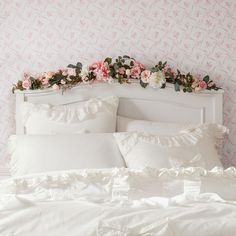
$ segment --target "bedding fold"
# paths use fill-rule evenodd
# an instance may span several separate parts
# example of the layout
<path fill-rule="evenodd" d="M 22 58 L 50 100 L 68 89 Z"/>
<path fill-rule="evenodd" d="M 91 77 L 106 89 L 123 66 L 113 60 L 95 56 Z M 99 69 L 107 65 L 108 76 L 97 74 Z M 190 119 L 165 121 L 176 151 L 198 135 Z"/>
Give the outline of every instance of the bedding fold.
<path fill-rule="evenodd" d="M 232 219 L 236 219 L 236 169 L 232 167 L 225 170 L 221 168 L 216 168 L 209 171 L 202 168 L 158 169 L 147 168 L 134 170 L 125 168 L 78 170 L 62 171 L 16 177 L 0 182 L 0 235 L 26 236 L 31 235 L 39 236 L 43 234 L 53 236 L 65 234 L 70 235 L 100 235 L 104 236 L 121 235 L 125 236 L 138 235 L 201 235 L 222 235 L 233 236 L 236 229 Z M 202 227 L 203 219 L 205 220 L 204 227 Z M 206 234 L 212 231 L 215 234 Z"/>

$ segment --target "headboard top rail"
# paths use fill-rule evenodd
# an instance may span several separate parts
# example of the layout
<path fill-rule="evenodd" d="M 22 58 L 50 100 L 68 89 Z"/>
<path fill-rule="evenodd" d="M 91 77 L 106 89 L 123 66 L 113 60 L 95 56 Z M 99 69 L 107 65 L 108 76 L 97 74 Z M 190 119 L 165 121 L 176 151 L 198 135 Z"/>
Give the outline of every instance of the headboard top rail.
<path fill-rule="evenodd" d="M 170 83 L 165 89 L 142 88 L 139 84 L 134 83 L 121 85 L 117 83 L 112 84 L 102 83 L 89 85 L 81 85 L 65 91 L 55 91 L 51 89 L 27 91 L 15 91 L 16 99 L 16 124 L 17 134 L 24 134 L 25 132 L 24 125 L 21 118 L 21 110 L 20 108 L 23 102 L 28 101 L 33 103 L 37 103 L 57 105 L 61 105 L 80 102 L 92 98 L 97 97 L 118 96 L 120 100 L 118 111 L 118 115 L 120 115 L 136 119 L 144 119 L 154 121 L 168 122 L 185 123 L 223 123 L 223 90 L 213 91 L 205 91 L 197 94 L 193 93 L 175 92 L 173 87 Z"/>

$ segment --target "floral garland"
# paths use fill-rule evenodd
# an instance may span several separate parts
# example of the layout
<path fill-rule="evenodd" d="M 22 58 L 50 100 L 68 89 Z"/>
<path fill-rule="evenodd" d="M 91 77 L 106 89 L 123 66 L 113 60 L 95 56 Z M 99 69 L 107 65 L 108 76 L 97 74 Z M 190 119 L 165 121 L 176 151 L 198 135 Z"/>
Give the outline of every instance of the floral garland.
<path fill-rule="evenodd" d="M 103 61 L 96 62 L 87 67 L 82 65 L 79 61 L 76 65 L 69 64 L 66 69 L 60 69 L 55 72 L 46 72 L 39 76 L 35 77 L 25 73 L 22 79 L 13 85 L 12 91 L 19 90 L 31 90 L 51 88 L 55 90 L 70 88 L 79 84 L 90 84 L 96 82 L 104 82 L 113 83 L 116 79 L 120 84 L 125 83 L 130 83 L 135 80 L 139 81 L 140 85 L 144 88 L 148 86 L 155 88 L 165 88 L 166 82 L 174 84 L 175 91 L 180 91 L 181 86 L 184 92 L 199 92 L 205 90 L 216 90 L 221 89 L 206 75 L 201 79 L 195 77 L 189 73 L 183 75 L 179 70 L 175 71 L 167 65 L 167 62 L 160 62 L 149 70 L 142 64 L 131 57 L 126 55 L 124 56 L 120 56 L 114 60 L 112 58 L 108 57 Z"/>

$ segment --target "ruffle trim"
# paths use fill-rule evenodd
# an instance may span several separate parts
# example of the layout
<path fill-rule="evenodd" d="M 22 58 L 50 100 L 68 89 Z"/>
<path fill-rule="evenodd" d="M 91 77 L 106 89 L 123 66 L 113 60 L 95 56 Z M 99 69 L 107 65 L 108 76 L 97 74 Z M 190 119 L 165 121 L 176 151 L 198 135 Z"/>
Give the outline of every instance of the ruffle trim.
<path fill-rule="evenodd" d="M 154 177 L 158 178 L 163 176 L 168 177 L 214 177 L 236 179 L 236 168 L 232 167 L 225 169 L 218 167 L 216 167 L 211 170 L 207 170 L 203 168 L 199 167 L 180 168 L 176 169 L 174 168 L 168 169 L 164 168 L 162 169 L 158 169 L 146 167 L 147 168 L 141 169 L 117 168 L 102 170 L 103 169 L 94 170 L 84 169 L 86 170 L 67 171 L 63 171 L 51 173 L 39 174 L 32 175 L 12 178 L 7 180 L 3 180 L 0 184 L 0 193 L 8 193 L 19 194 L 26 193 L 30 191 L 40 192 L 39 189 L 43 189 L 60 188 L 64 189 L 69 188 L 79 191 L 74 187 L 77 185 L 83 186 L 91 184 L 91 185 L 100 186 L 105 192 L 110 193 L 118 190 L 123 191 L 128 188 L 129 177 L 134 176 L 143 178 L 144 177 Z"/>
<path fill-rule="evenodd" d="M 215 124 L 211 123 L 209 124 L 205 124 L 197 126 L 197 127 L 185 129 L 180 132 L 181 133 L 185 133 L 194 132 L 195 130 L 200 128 L 201 129 L 207 131 L 210 136 L 214 138 L 215 142 L 215 145 L 220 148 L 224 139 L 229 133 L 229 129 L 225 126 L 219 124 Z"/>
<path fill-rule="evenodd" d="M 77 105 L 80 107 L 74 107 L 70 105 L 59 105 L 55 106 L 48 104 L 36 104 L 28 102 L 25 102 L 22 107 L 23 123 L 26 124 L 30 116 L 36 113 L 44 114 L 47 119 L 51 121 L 66 123 L 74 123 L 88 119 L 92 116 L 99 112 L 105 111 L 112 114 L 116 113 L 118 107 L 119 99 L 120 98 L 113 96 L 105 98 L 100 99 L 98 98 L 94 98 L 87 101 L 82 105 Z"/>
<path fill-rule="evenodd" d="M 121 151 L 124 156 L 133 148 L 133 146 L 140 142 L 155 144 L 165 147 L 179 147 L 185 145 L 189 146 L 190 145 L 194 145 L 205 135 L 211 136 L 214 140 L 216 145 L 221 145 L 222 141 L 226 134 L 230 131 L 224 126 L 216 124 L 205 124 L 194 128 L 182 130 L 179 134 L 171 136 L 164 136 L 154 135 L 142 132 L 135 132 L 137 131 L 132 132 L 116 133 L 113 134 L 117 141 Z"/>

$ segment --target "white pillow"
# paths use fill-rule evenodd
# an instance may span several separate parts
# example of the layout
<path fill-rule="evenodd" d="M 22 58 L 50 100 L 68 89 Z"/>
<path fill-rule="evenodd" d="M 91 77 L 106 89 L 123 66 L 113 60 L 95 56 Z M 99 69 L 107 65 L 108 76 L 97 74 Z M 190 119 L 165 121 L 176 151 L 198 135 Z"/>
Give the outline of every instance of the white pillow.
<path fill-rule="evenodd" d="M 35 104 L 27 102 L 24 103 L 22 108 L 23 116 L 23 121 L 27 134 L 60 134 L 83 133 L 110 133 L 115 132 L 116 126 L 116 115 L 119 101 L 117 97 L 110 97 L 101 99 L 97 98 L 91 99 L 87 101 L 74 104 L 53 106 L 48 104 Z"/>
<path fill-rule="evenodd" d="M 120 116 L 117 116 L 117 132 L 126 132 L 135 131 L 142 132 L 146 132 L 150 134 L 165 135 L 169 135 L 178 134 L 181 130 L 186 129 L 193 128 L 200 125 L 188 124 L 170 123 L 141 120 L 137 120 L 124 117 Z"/>
<path fill-rule="evenodd" d="M 116 128 L 117 132 L 127 132 L 134 131 L 143 132 L 156 135 L 175 135 L 180 133 L 184 131 L 187 132 L 187 130 L 191 132 L 193 130 L 198 127 L 199 127 L 199 124 L 185 124 L 173 123 L 169 123 L 154 121 L 140 120 L 136 120 L 121 116 L 117 116 L 117 121 Z M 220 125 L 216 125 L 215 127 L 220 127 L 218 128 L 212 128 L 215 126 L 209 126 L 214 137 L 215 137 L 215 143 L 217 150 L 218 153 L 221 153 L 222 145 L 223 141 L 225 137 L 229 132 L 228 128 L 224 126 Z"/>
<path fill-rule="evenodd" d="M 11 157 L 11 163 L 10 161 L 12 175 L 16 176 L 27 174 L 43 172 L 73 169 L 94 168 L 102 168 L 125 167 L 124 161 L 114 138 L 112 134 L 107 133 L 105 134 L 77 134 L 55 135 L 14 135 L 9 138 L 9 149 Z"/>
<path fill-rule="evenodd" d="M 202 167 L 207 169 L 211 169 L 216 166 L 222 167 L 217 151 L 215 147 L 219 139 L 219 135 L 223 136 L 227 131 L 226 127 L 218 125 L 211 124 L 209 125 L 203 125 L 191 130 L 187 130 L 180 134 L 171 136 L 164 136 L 152 135 L 140 132 L 118 133 L 113 135 L 115 136 L 121 152 L 125 160 L 127 167 L 132 168 L 142 168 L 147 166 L 154 168 L 167 168 L 194 167 Z"/>

